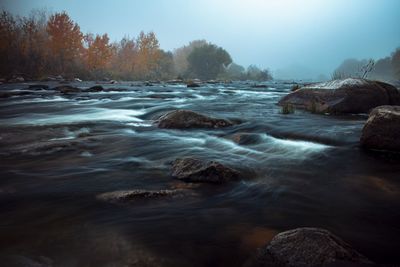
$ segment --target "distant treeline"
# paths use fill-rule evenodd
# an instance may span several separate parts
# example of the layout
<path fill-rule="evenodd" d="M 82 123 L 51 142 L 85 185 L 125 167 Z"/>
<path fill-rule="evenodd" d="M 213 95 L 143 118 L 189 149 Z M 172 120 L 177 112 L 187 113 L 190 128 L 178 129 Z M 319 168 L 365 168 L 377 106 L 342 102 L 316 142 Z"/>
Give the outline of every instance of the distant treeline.
<path fill-rule="evenodd" d="M 172 52 L 162 50 L 154 32 L 147 33 L 141 32 L 137 38 L 125 37 L 118 42 L 111 42 L 106 33 L 102 35 L 87 33 L 82 33 L 78 24 L 72 20 L 66 12 L 56 13 L 49 15 L 44 11 L 34 11 L 27 17 L 14 16 L 3 10 L 0 16 L 0 78 L 6 78 L 18 74 L 24 75 L 32 79 L 44 79 L 49 76 L 56 76 L 61 75 L 66 78 L 97 79 L 145 80 L 192 79 L 197 78 L 206 80 L 215 79 L 246 80 L 267 80 L 272 79 L 269 70 L 262 70 L 255 66 L 250 66 L 246 69 L 234 63 L 226 50 L 204 40 L 193 41 L 189 45 L 176 49 Z"/>
<path fill-rule="evenodd" d="M 347 59 L 342 62 L 340 66 L 336 69 L 332 75 L 332 78 L 340 78 L 357 77 L 364 78 L 387 81 L 400 80 L 400 48 L 397 48 L 391 55 L 377 60 L 367 59 L 357 60 L 359 59 Z"/>

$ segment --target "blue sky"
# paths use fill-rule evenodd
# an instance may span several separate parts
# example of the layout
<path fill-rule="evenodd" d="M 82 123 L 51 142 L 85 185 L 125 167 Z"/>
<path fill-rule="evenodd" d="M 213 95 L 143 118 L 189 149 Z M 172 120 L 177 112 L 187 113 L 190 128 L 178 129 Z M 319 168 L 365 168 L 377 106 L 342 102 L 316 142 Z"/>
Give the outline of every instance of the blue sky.
<path fill-rule="evenodd" d="M 32 9 L 45 8 L 53 12 L 65 10 L 80 25 L 83 32 L 102 33 L 107 32 L 112 40 L 120 40 L 125 34 L 134 37 L 142 30 L 155 32 L 163 48 L 169 51 L 196 39 L 205 39 L 225 48 L 237 63 L 244 65 L 255 64 L 261 67 L 267 67 L 278 73 L 299 72 L 303 76 L 314 76 L 320 73 L 327 75 L 346 58 L 379 58 L 389 55 L 396 47 L 400 47 L 400 0 L 218 0 L 147 0 L 143 1 L 127 0 L 0 0 L 0 7 L 16 14 L 27 15 Z"/>

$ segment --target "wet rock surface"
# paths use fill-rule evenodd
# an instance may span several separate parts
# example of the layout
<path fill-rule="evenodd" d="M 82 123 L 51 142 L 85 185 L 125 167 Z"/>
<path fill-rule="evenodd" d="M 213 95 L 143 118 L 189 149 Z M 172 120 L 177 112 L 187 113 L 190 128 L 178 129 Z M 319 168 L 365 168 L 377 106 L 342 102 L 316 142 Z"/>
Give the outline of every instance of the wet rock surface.
<path fill-rule="evenodd" d="M 336 114 L 349 113 L 366 113 L 377 106 L 386 105 L 400 105 L 400 94 L 397 88 L 389 84 L 381 82 L 359 79 L 348 78 L 343 80 L 336 80 L 328 82 L 309 85 L 303 87 L 285 96 L 279 101 L 279 105 L 283 106 L 287 105 L 317 113 L 332 113 Z"/>
<path fill-rule="evenodd" d="M 28 86 L 28 89 L 35 90 L 45 90 L 49 89 L 49 86 L 44 84 L 32 84 Z"/>
<path fill-rule="evenodd" d="M 69 85 L 60 85 L 62 86 L 58 86 L 53 89 L 54 90 L 64 94 L 74 93 L 78 93 L 82 91 L 82 90 L 76 87 Z"/>
<path fill-rule="evenodd" d="M 189 82 L 188 84 L 187 82 L 187 87 L 190 88 L 197 88 L 201 86 L 199 83 L 195 82 Z"/>
<path fill-rule="evenodd" d="M 277 267 L 306 267 L 329 266 L 369 266 L 372 262 L 354 249 L 348 244 L 341 239 L 325 229 L 315 228 L 297 228 L 297 229 L 286 231 L 275 236 L 267 246 L 261 249 L 255 259 L 248 262 L 245 266 L 248 267 L 254 266 Z"/>
<path fill-rule="evenodd" d="M 240 145 L 251 145 L 256 144 L 262 142 L 262 137 L 261 139 L 260 135 L 252 133 L 236 133 L 236 134 L 227 137 L 236 143 Z"/>
<path fill-rule="evenodd" d="M 239 179 L 240 173 L 235 170 L 225 166 L 218 162 L 212 161 L 203 161 L 199 159 L 193 158 L 181 158 L 174 161 L 172 165 L 172 175 L 178 179 L 189 182 L 202 183 L 211 183 L 220 184 Z"/>
<path fill-rule="evenodd" d="M 188 110 L 176 110 L 168 113 L 162 116 L 158 120 L 158 128 L 174 128 L 179 129 L 200 128 L 218 128 L 231 126 L 233 125 L 230 121 L 223 119 L 218 119 L 210 117 Z"/>
<path fill-rule="evenodd" d="M 87 89 L 86 91 L 89 92 L 99 92 L 104 91 L 104 90 L 103 86 L 97 85 L 95 86 L 93 86 Z"/>
<path fill-rule="evenodd" d="M 116 202 L 120 203 L 142 200 L 158 199 L 165 198 L 181 197 L 188 193 L 188 190 L 180 189 L 172 189 L 152 190 L 137 189 L 133 190 L 125 190 L 109 192 L 101 194 L 97 196 L 98 199 L 110 202 Z"/>
<path fill-rule="evenodd" d="M 362 131 L 360 142 L 361 146 L 368 149 L 381 150 L 385 150 L 397 152 L 400 152 L 400 106 L 381 106 L 372 110 L 366 123 Z"/>
<path fill-rule="evenodd" d="M 33 258 L 22 255 L 0 255 L 0 259 L 2 266 L 13 267 L 53 267 L 55 266 L 52 260 L 43 256 L 35 257 Z"/>

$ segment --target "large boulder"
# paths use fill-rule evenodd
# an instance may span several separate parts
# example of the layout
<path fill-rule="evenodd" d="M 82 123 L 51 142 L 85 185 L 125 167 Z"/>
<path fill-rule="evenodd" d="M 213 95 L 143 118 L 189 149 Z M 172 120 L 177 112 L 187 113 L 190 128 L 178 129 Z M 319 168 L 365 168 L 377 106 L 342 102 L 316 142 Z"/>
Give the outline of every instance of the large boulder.
<path fill-rule="evenodd" d="M 203 161 L 199 159 L 193 158 L 181 158 L 174 161 L 172 165 L 172 175 L 178 179 L 188 182 L 192 182 L 209 183 L 219 184 L 234 180 L 237 180 L 240 176 L 239 172 L 235 170 L 225 166 L 218 162 L 212 161 Z"/>
<path fill-rule="evenodd" d="M 346 79 L 308 85 L 288 94 L 280 100 L 278 104 L 282 106 L 290 105 L 296 108 L 304 109 L 318 113 L 366 113 L 377 106 L 386 105 L 400 105 L 400 94 L 397 88 L 389 84 L 377 81 L 373 81 L 362 79 L 347 78 Z"/>
<path fill-rule="evenodd" d="M 186 110 L 176 110 L 166 114 L 162 116 L 158 119 L 158 128 L 174 128 L 178 129 L 197 128 L 219 128 L 223 127 L 232 126 L 233 124 L 229 121 L 222 119 L 218 119 L 206 116 L 192 111 Z"/>
<path fill-rule="evenodd" d="M 326 230 L 317 228 L 298 228 L 296 229 L 287 231 L 276 235 L 268 245 L 260 250 L 257 256 L 246 264 L 247 267 L 253 266 L 276 267 L 306 267 L 329 266 L 365 266 L 373 263 L 362 255 L 341 239 Z"/>
<path fill-rule="evenodd" d="M 360 140 L 361 146 L 369 149 L 382 150 L 387 150 L 391 151 L 400 152 L 400 106 L 381 106 L 372 110 L 366 123 L 362 131 L 362 134 Z"/>

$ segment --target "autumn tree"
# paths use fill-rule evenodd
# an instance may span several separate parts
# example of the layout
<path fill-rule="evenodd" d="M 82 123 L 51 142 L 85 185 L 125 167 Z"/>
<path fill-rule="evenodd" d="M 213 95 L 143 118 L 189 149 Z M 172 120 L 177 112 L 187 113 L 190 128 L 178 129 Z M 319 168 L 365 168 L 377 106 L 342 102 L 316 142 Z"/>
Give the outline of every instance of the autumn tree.
<path fill-rule="evenodd" d="M 46 12 L 42 10 L 37 10 L 32 12 L 30 16 L 21 18 L 19 22 L 20 26 L 19 51 L 20 55 L 21 72 L 28 73 L 33 77 L 42 77 L 48 70 L 48 66 L 47 62 L 49 54 L 47 49 L 48 35 L 46 30 L 47 18 Z"/>
<path fill-rule="evenodd" d="M 64 73 L 73 71 L 71 68 L 67 69 L 67 65 L 73 67 L 77 65 L 77 59 L 82 55 L 83 51 L 83 35 L 78 24 L 73 22 L 65 11 L 61 13 L 57 13 L 51 16 L 47 24 L 47 31 L 49 35 L 49 48 L 51 52 L 54 57 L 53 62 L 55 69 L 58 73 Z"/>
<path fill-rule="evenodd" d="M 104 72 L 109 65 L 112 54 L 112 47 L 109 42 L 109 38 L 107 34 L 97 35 L 93 39 L 93 35 L 87 34 L 84 39 L 87 44 L 86 57 L 86 63 L 90 72 L 96 76 L 104 74 Z"/>
<path fill-rule="evenodd" d="M 15 61 L 18 57 L 18 48 L 17 50 L 18 42 L 18 30 L 17 26 L 16 21 L 12 15 L 6 11 L 2 11 L 0 15 L 0 59 L 1 57 L 0 64 L 0 73 L 3 75 L 8 75 L 13 72 L 16 66 Z"/>
<path fill-rule="evenodd" d="M 137 63 L 138 55 L 138 48 L 136 44 L 135 40 L 128 37 L 123 37 L 121 41 L 113 45 L 115 52 L 113 55 L 111 62 L 112 70 L 117 76 L 123 79 L 136 79 L 135 75 Z"/>
<path fill-rule="evenodd" d="M 218 75 L 224 71 L 224 70 L 232 61 L 231 57 L 227 51 L 222 48 L 212 44 L 207 44 L 200 47 L 195 48 L 188 57 L 189 68 L 188 68 L 191 74 L 194 77 L 202 79 L 215 79 Z"/>
<path fill-rule="evenodd" d="M 84 79 L 105 78 L 130 80 L 149 79 L 165 80 L 177 77 L 211 79 L 219 78 L 234 79 L 247 78 L 247 74 L 241 66 L 232 63 L 230 55 L 222 48 L 202 40 L 196 40 L 183 47 L 176 49 L 173 53 L 160 49 L 160 45 L 156 35 L 152 32 L 147 33 L 141 32 L 137 38 L 124 37 L 121 41 L 111 43 L 107 34 L 101 35 L 87 34 L 83 35 L 78 24 L 71 19 L 66 12 L 56 13 L 49 17 L 45 11 L 37 11 L 26 17 L 15 17 L 4 10 L 0 15 L 0 78 L 9 78 L 13 76 L 21 76 L 35 79 L 60 74 L 66 78 L 78 77 Z M 268 71 L 258 70 L 257 79 L 269 76 Z M 393 66 L 398 65 L 398 54 L 393 54 Z"/>
<path fill-rule="evenodd" d="M 141 32 L 137 40 L 138 51 L 137 62 L 137 70 L 140 76 L 145 79 L 154 78 L 157 67 L 158 61 L 160 57 L 160 53 L 159 42 L 154 33 L 152 32 L 147 33 Z"/>

